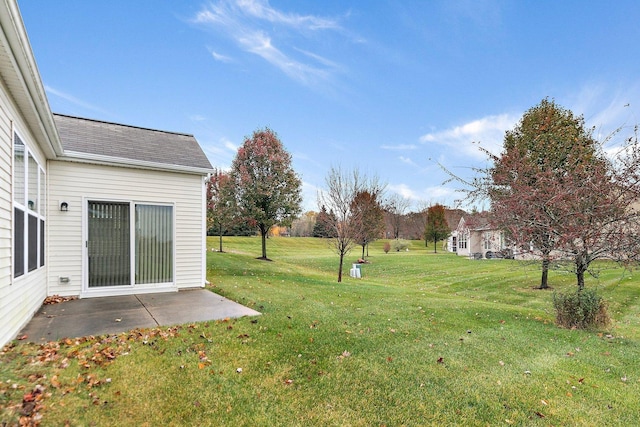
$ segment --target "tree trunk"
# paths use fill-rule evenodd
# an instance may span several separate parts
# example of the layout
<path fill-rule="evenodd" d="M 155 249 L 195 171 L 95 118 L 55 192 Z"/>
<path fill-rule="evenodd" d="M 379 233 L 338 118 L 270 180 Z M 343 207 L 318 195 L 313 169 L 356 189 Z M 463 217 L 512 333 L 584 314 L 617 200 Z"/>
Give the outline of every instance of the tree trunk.
<path fill-rule="evenodd" d="M 344 252 L 340 252 L 339 268 L 338 275 L 338 283 L 341 283 L 342 279 L 343 265 L 344 256 Z"/>
<path fill-rule="evenodd" d="M 364 261 L 365 255 L 365 248 L 366 244 L 363 244 L 362 247 L 362 258 Z"/>
<path fill-rule="evenodd" d="M 437 240 L 438 239 L 434 238 L 434 253 L 437 253 Z"/>
<path fill-rule="evenodd" d="M 577 278 L 578 290 L 581 291 L 584 289 L 584 271 L 577 271 L 576 274 Z"/>
<path fill-rule="evenodd" d="M 222 223 L 220 223 L 219 230 L 219 252 L 223 252 L 222 240 L 223 234 L 223 228 Z"/>
<path fill-rule="evenodd" d="M 547 254 L 543 254 L 542 269 L 541 283 L 539 289 L 547 289 L 549 288 L 548 283 L 548 273 L 549 269 L 550 261 Z"/>
<path fill-rule="evenodd" d="M 267 259 L 266 248 L 266 239 L 268 230 L 265 226 L 261 224 L 259 227 L 261 235 L 262 245 L 262 259 Z"/>
<path fill-rule="evenodd" d="M 578 289 L 578 291 L 583 291 L 585 284 L 584 279 L 584 275 L 587 270 L 588 266 L 585 260 L 582 255 L 578 255 L 575 260 L 576 270 L 576 274 Z"/>

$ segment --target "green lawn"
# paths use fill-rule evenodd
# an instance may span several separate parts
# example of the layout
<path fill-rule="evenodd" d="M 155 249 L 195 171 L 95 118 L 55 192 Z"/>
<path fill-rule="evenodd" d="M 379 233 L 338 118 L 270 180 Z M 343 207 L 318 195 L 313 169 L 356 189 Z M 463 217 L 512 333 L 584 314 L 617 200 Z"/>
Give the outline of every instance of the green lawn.
<path fill-rule="evenodd" d="M 562 330 L 553 325 L 552 291 L 533 290 L 540 277 L 538 268 L 507 260 L 468 260 L 413 242 L 409 252 L 383 253 L 383 240 L 372 245 L 362 280 L 348 277 L 348 269 L 360 253 L 357 248 L 349 255 L 343 282 L 337 283 L 337 257 L 323 240 L 302 238 L 269 238 L 266 251 L 273 262 L 260 261 L 260 238 L 224 238 L 225 253 L 207 252 L 208 274 L 212 290 L 264 313 L 259 317 L 187 325 L 40 347 L 21 343 L 6 349 L 0 357 L 0 421 L 16 422 L 24 394 L 40 383 L 43 391 L 34 393 L 43 425 L 228 425 L 232 426 L 311 425 L 395 426 L 402 425 L 640 425 L 640 309 L 638 276 L 603 263 L 599 279 L 588 278 L 587 287 L 597 287 L 608 301 L 614 322 L 607 331 Z M 574 276 L 556 270 L 550 274 L 550 284 L 557 290 L 573 289 Z M 217 248 L 217 239 L 211 238 L 209 246 Z"/>

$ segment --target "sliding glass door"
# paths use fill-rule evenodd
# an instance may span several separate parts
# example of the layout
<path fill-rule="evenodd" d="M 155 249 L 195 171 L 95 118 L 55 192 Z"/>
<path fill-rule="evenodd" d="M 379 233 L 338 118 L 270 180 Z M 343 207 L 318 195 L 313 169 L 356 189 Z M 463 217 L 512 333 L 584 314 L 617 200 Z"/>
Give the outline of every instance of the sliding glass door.
<path fill-rule="evenodd" d="M 136 216 L 135 251 L 135 284 L 161 283 L 173 282 L 173 211 L 172 206 L 165 206 L 137 204 L 135 208 Z"/>
<path fill-rule="evenodd" d="M 131 285 L 131 281 L 130 216 L 130 203 L 125 203 L 88 201 L 88 240 L 87 244 L 88 258 L 88 288 L 95 288 L 109 286 L 126 286 Z"/>
<path fill-rule="evenodd" d="M 140 204 L 129 202 L 88 201 L 87 227 L 88 285 L 90 289 L 165 283 L 169 284 L 173 282 L 174 264 L 173 260 L 174 242 L 173 207 L 169 205 Z"/>

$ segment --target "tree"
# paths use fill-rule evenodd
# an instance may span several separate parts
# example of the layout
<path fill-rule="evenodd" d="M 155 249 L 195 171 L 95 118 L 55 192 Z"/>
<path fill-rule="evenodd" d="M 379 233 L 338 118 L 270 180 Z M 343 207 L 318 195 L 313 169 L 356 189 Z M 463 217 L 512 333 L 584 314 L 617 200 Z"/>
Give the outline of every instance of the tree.
<path fill-rule="evenodd" d="M 321 220 L 321 214 L 318 215 L 318 221 L 322 220 L 334 236 L 331 240 L 331 245 L 333 249 L 339 256 L 338 282 L 342 281 L 344 258 L 357 242 L 357 237 L 361 231 L 362 217 L 363 211 L 353 209 L 353 202 L 358 194 L 366 190 L 372 193 L 381 193 L 381 187 L 376 179 L 370 179 L 360 174 L 358 169 L 348 172 L 332 166 L 325 180 L 326 188 L 318 194 L 318 205 L 322 207 L 321 212 L 328 210 L 333 215 L 326 215 Z"/>
<path fill-rule="evenodd" d="M 387 213 L 387 219 L 391 228 L 393 238 L 398 240 L 402 228 L 404 216 L 411 203 L 410 200 L 396 193 L 389 197 L 385 204 L 385 209 Z"/>
<path fill-rule="evenodd" d="M 637 188 L 629 180 L 633 167 L 638 167 L 637 144 L 626 150 L 621 150 L 619 164 L 625 166 L 616 170 L 606 157 L 600 144 L 593 138 L 592 129 L 586 129 L 582 118 L 544 98 L 541 103 L 526 112 L 516 127 L 505 135 L 503 152 L 498 156 L 490 155 L 495 164 L 485 172 L 484 180 L 476 181 L 476 191 L 485 192 L 490 197 L 494 224 L 506 231 L 509 238 L 522 250 L 530 250 L 542 260 L 542 274 L 540 288 L 548 288 L 548 269 L 553 260 L 571 259 L 579 291 L 584 287 L 584 274 L 595 259 L 606 258 L 618 260 L 629 259 L 629 252 L 637 251 L 638 246 L 628 240 L 637 233 L 637 213 L 630 207 L 635 197 L 631 188 Z M 628 247 L 622 248 L 619 242 L 624 242 Z"/>
<path fill-rule="evenodd" d="M 381 194 L 364 190 L 357 193 L 354 198 L 351 208 L 354 213 L 354 216 L 358 218 L 360 222 L 356 238 L 357 242 L 362 246 L 362 259 L 365 259 L 365 250 L 371 242 L 377 239 L 384 230 L 384 216 L 383 209 L 380 202 Z M 382 191 L 382 188 L 375 188 L 372 190 Z"/>
<path fill-rule="evenodd" d="M 219 252 L 223 252 L 222 237 L 224 233 L 224 228 L 230 225 L 233 220 L 233 214 L 235 210 L 233 206 L 233 190 L 229 175 L 217 169 L 208 178 L 206 186 L 207 202 L 207 223 L 208 229 L 214 229 L 218 232 L 219 238 Z"/>
<path fill-rule="evenodd" d="M 334 229 L 334 225 L 336 221 L 335 214 L 332 212 L 327 212 L 326 208 L 323 204 L 316 218 L 316 222 L 313 229 L 312 237 L 328 238 L 332 238 L 336 237 Z"/>
<path fill-rule="evenodd" d="M 435 204 L 427 209 L 427 217 L 424 235 L 425 241 L 430 240 L 434 242 L 434 253 L 437 253 L 437 242 L 446 238 L 450 235 L 451 231 L 445 216 L 445 207 L 439 204 Z"/>
<path fill-rule="evenodd" d="M 259 229 L 262 242 L 262 255 L 260 259 L 267 260 L 266 243 L 267 234 L 273 225 L 280 224 L 287 226 L 301 211 L 301 180 L 292 168 L 291 163 L 291 156 L 284 148 L 276 133 L 268 128 L 256 130 L 250 138 L 246 137 L 243 144 L 239 149 L 231 167 L 231 178 L 233 182 L 235 193 L 235 202 L 241 216 Z"/>

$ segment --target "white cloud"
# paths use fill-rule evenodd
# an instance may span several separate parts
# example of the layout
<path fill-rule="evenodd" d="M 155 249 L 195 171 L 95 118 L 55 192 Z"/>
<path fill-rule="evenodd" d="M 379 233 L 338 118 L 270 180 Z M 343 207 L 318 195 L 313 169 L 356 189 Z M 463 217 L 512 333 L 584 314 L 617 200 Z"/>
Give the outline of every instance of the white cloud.
<path fill-rule="evenodd" d="M 272 8 L 266 0 L 221 0 L 216 3 L 211 3 L 195 15 L 194 22 L 208 26 L 231 38 L 242 50 L 259 56 L 294 80 L 308 86 L 313 86 L 328 79 L 339 66 L 329 59 L 310 51 L 291 46 L 290 40 L 296 40 L 296 36 L 320 30 L 339 30 L 340 26 L 335 20 L 309 15 L 301 15 L 293 13 L 285 13 Z M 229 57 L 210 51 L 214 58 L 221 61 L 230 61 Z M 295 31 L 292 37 L 288 37 L 291 30 Z M 294 57 L 296 51 L 302 54 Z M 309 58 L 313 62 L 306 62 Z M 281 39 L 275 39 L 282 35 Z"/>
<path fill-rule="evenodd" d="M 446 130 L 429 133 L 420 137 L 420 141 L 425 144 L 434 143 L 450 147 L 460 154 L 476 158 L 485 158 L 485 156 L 478 148 L 478 143 L 487 150 L 498 155 L 501 149 L 504 137 L 505 131 L 512 129 L 517 122 L 518 118 L 512 115 L 504 114 L 487 116 Z"/>
<path fill-rule="evenodd" d="M 79 99 L 69 94 L 56 89 L 48 85 L 44 85 L 45 90 L 48 95 L 52 95 L 63 100 L 71 103 L 77 106 L 85 109 L 90 110 L 104 114 L 110 114 L 101 108 L 89 103 Z"/>
<path fill-rule="evenodd" d="M 409 165 L 413 166 L 417 166 L 417 164 L 410 158 L 402 156 L 399 156 L 398 159 L 402 162 Z"/>
<path fill-rule="evenodd" d="M 386 186 L 389 193 L 396 193 L 405 198 L 411 200 L 418 209 L 427 202 L 427 204 L 440 203 L 449 207 L 454 208 L 463 206 L 463 201 L 464 195 L 454 188 L 442 185 L 436 186 L 431 186 L 419 189 L 414 189 L 403 183 Z"/>
<path fill-rule="evenodd" d="M 324 29 L 338 29 L 339 25 L 334 20 L 308 15 L 287 14 L 274 9 L 269 5 L 268 1 L 262 0 L 237 0 L 236 4 L 244 13 L 269 22 L 284 24 L 293 27 L 313 30 Z"/>
<path fill-rule="evenodd" d="M 227 63 L 233 62 L 233 59 L 230 57 L 219 53 L 211 49 L 209 49 L 209 51 L 212 56 L 215 60 L 220 62 Z"/>
<path fill-rule="evenodd" d="M 302 192 L 301 190 L 303 201 L 302 206 L 303 212 L 310 211 L 318 211 L 318 193 L 320 190 L 320 188 L 308 182 L 303 180 L 302 183 Z"/>
<path fill-rule="evenodd" d="M 225 149 L 234 153 L 234 155 L 237 151 L 239 147 L 239 146 L 235 144 L 231 141 L 225 138 L 221 138 L 221 141 Z"/>
<path fill-rule="evenodd" d="M 414 200 L 420 200 L 420 197 L 418 193 L 412 189 L 407 185 L 403 183 L 399 184 L 391 184 L 386 187 L 389 192 L 400 194 L 399 195 L 407 199 Z"/>
<path fill-rule="evenodd" d="M 461 194 L 454 189 L 449 187 L 443 186 L 432 186 L 434 187 L 429 187 L 424 190 L 424 194 L 428 196 L 424 199 L 438 202 L 442 202 L 450 206 L 454 206 L 456 199 L 460 198 Z"/>
<path fill-rule="evenodd" d="M 207 120 L 205 116 L 198 114 L 194 114 L 189 117 L 190 120 L 194 122 L 203 122 Z"/>

